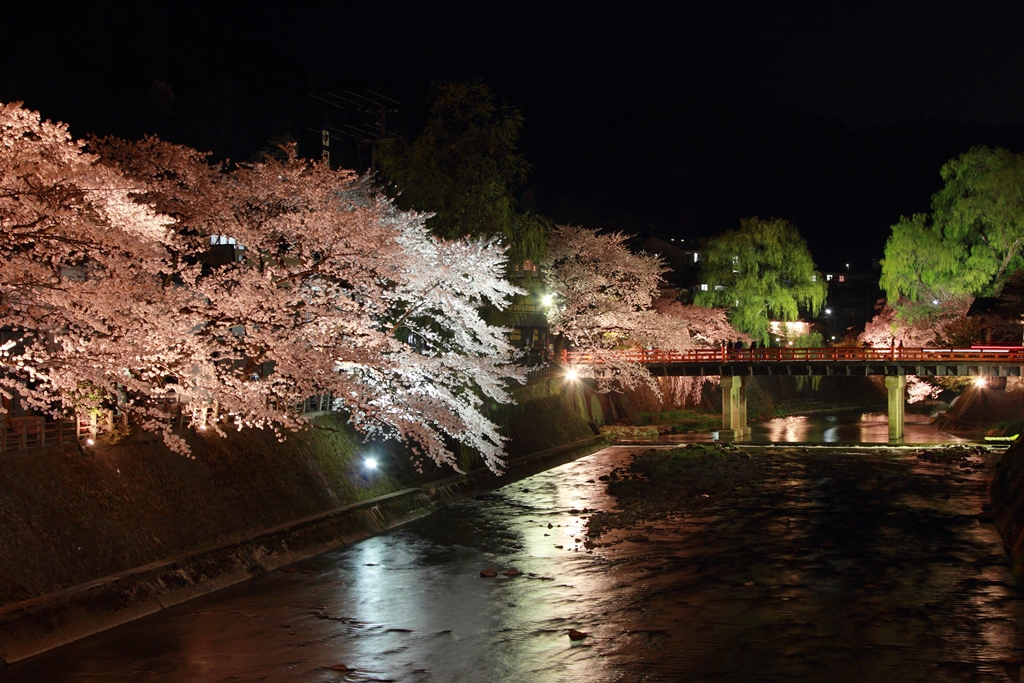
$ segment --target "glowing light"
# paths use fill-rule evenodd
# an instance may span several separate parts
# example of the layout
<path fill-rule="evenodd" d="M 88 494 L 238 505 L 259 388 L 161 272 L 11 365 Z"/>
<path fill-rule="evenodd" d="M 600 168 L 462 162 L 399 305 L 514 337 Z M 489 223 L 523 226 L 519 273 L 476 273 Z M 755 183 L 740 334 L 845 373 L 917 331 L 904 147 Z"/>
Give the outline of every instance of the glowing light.
<path fill-rule="evenodd" d="M 87 445 L 91 445 L 90 446 L 94 445 L 94 442 L 92 438 L 86 440 Z"/>
<path fill-rule="evenodd" d="M 378 466 L 378 462 L 374 457 L 369 457 L 364 460 L 364 465 L 367 469 L 371 470 L 375 470 Z"/>
<path fill-rule="evenodd" d="M 544 306 L 550 306 L 554 303 L 554 298 L 552 294 L 547 294 L 542 297 L 542 302 Z"/>
<path fill-rule="evenodd" d="M 825 310 L 825 314 L 827 315 L 831 315 L 832 311 L 830 308 L 826 308 Z"/>
<path fill-rule="evenodd" d="M 571 369 L 566 372 L 565 378 L 568 380 L 573 381 L 578 380 L 578 373 L 575 369 Z"/>
<path fill-rule="evenodd" d="M 933 299 L 932 302 L 933 305 L 937 305 L 939 304 L 939 300 L 937 299 Z"/>
<path fill-rule="evenodd" d="M 200 425 L 199 428 L 200 430 L 204 430 L 206 429 L 206 425 Z"/>
<path fill-rule="evenodd" d="M 978 387 L 983 387 L 987 385 L 987 381 L 985 377 L 977 377 L 974 381 L 974 385 Z"/>

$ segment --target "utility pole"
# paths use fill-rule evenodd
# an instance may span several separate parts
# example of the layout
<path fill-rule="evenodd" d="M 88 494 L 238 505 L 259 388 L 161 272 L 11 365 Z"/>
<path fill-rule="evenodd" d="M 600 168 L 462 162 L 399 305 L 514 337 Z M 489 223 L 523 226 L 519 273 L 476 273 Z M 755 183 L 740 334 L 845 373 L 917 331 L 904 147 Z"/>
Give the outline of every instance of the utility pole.
<path fill-rule="evenodd" d="M 330 163 L 331 155 L 331 138 L 337 141 L 343 139 L 355 140 L 358 148 L 370 147 L 369 171 L 374 174 L 377 170 L 375 153 L 376 141 L 387 137 L 387 115 L 399 112 L 399 102 L 386 96 L 366 89 L 365 94 L 343 91 L 343 96 L 324 90 L 321 95 L 307 95 L 320 102 L 321 118 L 321 127 L 319 131 L 309 130 L 320 133 L 322 157 Z M 332 109 L 341 112 L 344 120 L 340 128 L 330 125 L 328 114 Z M 336 154 L 334 163 L 341 163 L 340 157 Z M 353 115 L 351 124 L 349 115 L 350 111 Z"/>

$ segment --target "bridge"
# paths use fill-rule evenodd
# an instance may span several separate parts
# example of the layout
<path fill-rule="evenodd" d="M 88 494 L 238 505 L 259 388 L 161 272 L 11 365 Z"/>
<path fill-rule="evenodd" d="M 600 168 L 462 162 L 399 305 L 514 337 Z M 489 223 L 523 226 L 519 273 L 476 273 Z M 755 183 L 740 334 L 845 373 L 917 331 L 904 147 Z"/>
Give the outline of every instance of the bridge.
<path fill-rule="evenodd" d="M 627 350 L 611 352 L 615 359 L 643 364 L 654 376 L 720 376 L 723 395 L 723 407 L 721 439 L 738 439 L 748 434 L 745 376 L 884 376 L 888 394 L 889 440 L 897 443 L 903 436 L 906 375 L 915 375 L 923 378 L 941 376 L 1004 377 L 1021 376 L 1024 365 L 1024 347 L 975 347 L 966 349 L 840 347 L 814 348 L 764 348 L 744 349 L 724 347 L 673 352 L 654 350 Z M 607 364 L 608 355 L 582 352 L 562 352 L 562 365 L 587 366 L 600 375 L 602 365 Z"/>

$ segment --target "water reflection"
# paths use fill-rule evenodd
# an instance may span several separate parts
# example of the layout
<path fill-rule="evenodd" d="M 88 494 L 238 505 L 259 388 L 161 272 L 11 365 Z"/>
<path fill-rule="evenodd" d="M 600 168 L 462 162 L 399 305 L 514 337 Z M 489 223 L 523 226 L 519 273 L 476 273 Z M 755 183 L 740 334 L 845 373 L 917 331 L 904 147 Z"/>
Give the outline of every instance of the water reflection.
<path fill-rule="evenodd" d="M 757 443 L 818 443 L 838 445 L 847 444 L 870 443 L 889 444 L 887 414 L 882 412 L 863 412 L 858 410 L 808 415 L 793 415 L 750 424 L 751 433 L 745 440 Z M 930 424 L 928 415 L 907 413 L 905 419 L 903 444 L 918 444 L 966 443 L 970 440 L 942 431 Z M 679 443 L 709 442 L 717 439 L 717 432 L 708 433 L 672 434 L 648 438 L 631 438 L 628 442 Z"/>
<path fill-rule="evenodd" d="M 614 507 L 599 476 L 628 461 L 632 448 L 606 450 L 457 505 L 415 523 L 0 670 L 0 683 L 90 683 L 243 681 L 322 683 L 341 681 L 527 681 L 538 683 L 624 681 L 1003 681 L 1020 667 L 1004 675 L 1003 663 L 1021 661 L 1024 610 L 994 526 L 978 524 L 976 516 L 986 498 L 988 473 L 978 457 L 969 470 L 924 462 L 887 449 L 748 449 L 765 462 L 766 480 L 686 515 L 650 521 L 607 534 L 593 550 L 581 543 L 587 511 Z M 850 420 L 837 416 L 788 421 L 794 440 L 816 429 L 846 439 L 850 428 L 871 432 L 880 422 L 874 417 Z M 569 627 L 591 634 L 582 644 L 567 639 Z M 481 579 L 480 569 L 493 567 L 499 576 Z M 512 567 L 525 574 L 513 577 L 501 574 Z"/>
<path fill-rule="evenodd" d="M 830 414 L 782 417 L 751 425 L 750 442 L 854 444 L 859 443 L 889 443 L 887 413 L 877 412 L 843 411 Z M 913 444 L 936 443 L 958 443 L 967 440 L 939 430 L 929 423 L 929 416 L 920 414 L 906 414 L 903 442 Z"/>

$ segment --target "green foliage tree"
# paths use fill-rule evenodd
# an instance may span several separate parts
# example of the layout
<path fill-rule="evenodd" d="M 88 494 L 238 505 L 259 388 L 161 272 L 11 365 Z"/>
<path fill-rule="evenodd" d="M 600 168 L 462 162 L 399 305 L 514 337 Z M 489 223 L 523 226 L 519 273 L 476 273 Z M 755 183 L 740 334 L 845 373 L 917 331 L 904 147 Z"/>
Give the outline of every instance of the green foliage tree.
<path fill-rule="evenodd" d="M 708 241 L 701 254 L 701 282 L 707 285 L 707 290 L 699 292 L 695 298 L 697 305 L 728 308 L 730 321 L 734 327 L 765 345 L 769 342 L 769 320 L 795 321 L 803 307 L 816 316 L 826 301 L 827 286 L 818 272 L 805 242 L 794 227 L 785 220 L 752 218 L 741 220 L 741 228 Z"/>
<path fill-rule="evenodd" d="M 934 301 L 945 301 L 969 293 L 969 285 L 957 275 L 960 269 L 958 250 L 954 244 L 944 239 L 940 228 L 932 223 L 929 216 L 921 213 L 910 217 L 901 217 L 900 221 L 892 227 L 892 232 L 885 248 L 880 286 L 886 291 L 889 302 L 909 321 L 929 316 L 928 306 Z"/>
<path fill-rule="evenodd" d="M 491 89 L 481 82 L 456 83 L 440 82 L 434 84 L 428 121 L 422 133 L 412 141 L 387 139 L 379 142 L 378 157 L 381 171 L 394 193 L 400 208 L 435 213 L 426 225 L 437 236 L 448 239 L 471 237 L 499 237 L 510 249 L 509 267 L 518 266 L 525 259 L 537 260 L 544 254 L 545 224 L 539 217 L 518 212 L 515 194 L 526 180 L 530 166 L 516 148 L 523 124 L 523 114 L 505 104 L 498 104 Z"/>
<path fill-rule="evenodd" d="M 970 294 L 998 295 L 1009 277 L 1024 267 L 1024 157 L 1001 148 L 976 147 L 946 163 L 940 170 L 945 186 L 932 197 L 932 213 L 900 218 L 885 247 L 881 283 L 890 303 L 899 307 L 902 314 L 913 316 L 919 303 Z"/>

